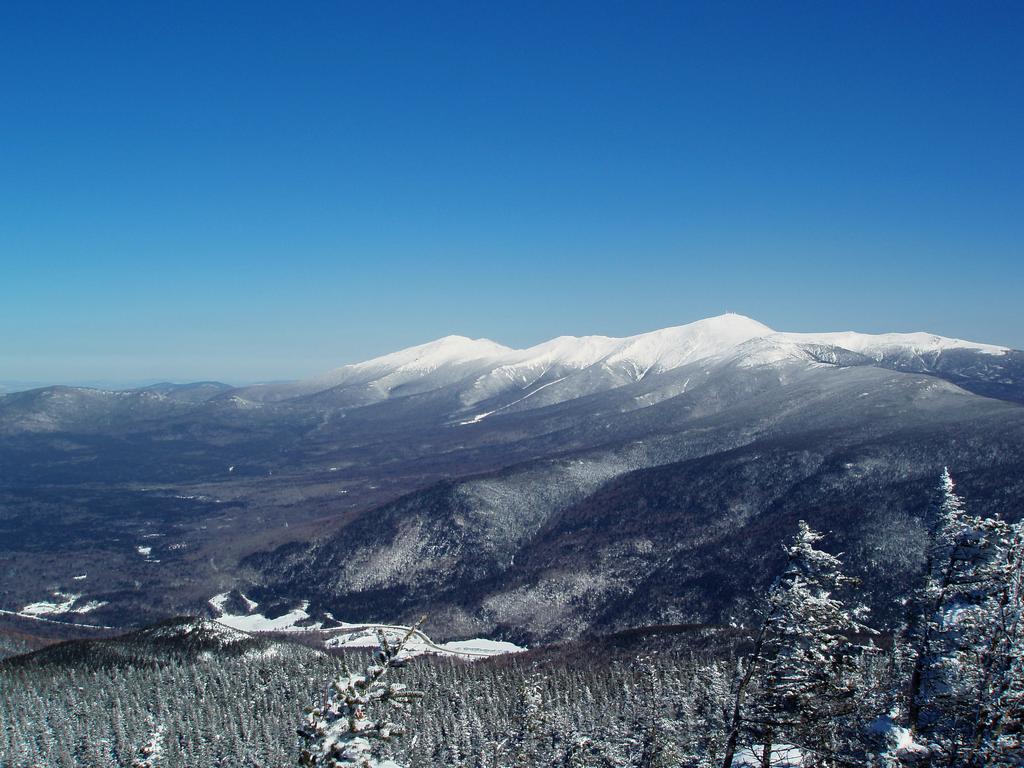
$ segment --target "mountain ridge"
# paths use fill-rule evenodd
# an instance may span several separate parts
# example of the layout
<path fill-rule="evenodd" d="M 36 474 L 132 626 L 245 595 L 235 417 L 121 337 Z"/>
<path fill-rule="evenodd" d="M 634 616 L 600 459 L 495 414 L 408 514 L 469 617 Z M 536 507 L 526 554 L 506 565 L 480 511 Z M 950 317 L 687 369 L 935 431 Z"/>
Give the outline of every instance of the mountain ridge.
<path fill-rule="evenodd" d="M 574 375 L 597 365 L 619 375 L 622 382 L 635 381 L 650 373 L 672 370 L 697 361 L 718 358 L 743 351 L 744 346 L 761 341 L 761 348 L 747 347 L 750 364 L 769 364 L 787 358 L 798 358 L 807 347 L 835 347 L 880 363 L 888 355 L 923 356 L 961 349 L 998 357 L 1014 351 L 1009 348 L 935 335 L 927 332 L 872 334 L 854 332 L 798 333 L 779 332 L 756 320 L 737 313 L 725 314 L 625 337 L 592 336 L 560 336 L 523 349 L 514 349 L 488 339 L 450 336 L 341 367 L 312 378 L 291 382 L 238 388 L 236 396 L 259 402 L 288 400 L 340 388 L 365 388 L 368 392 L 353 401 L 356 405 L 404 393 L 425 391 L 410 385 L 432 375 L 444 386 L 475 377 L 471 390 L 462 399 L 469 406 L 505 388 L 552 384 L 556 373 Z"/>

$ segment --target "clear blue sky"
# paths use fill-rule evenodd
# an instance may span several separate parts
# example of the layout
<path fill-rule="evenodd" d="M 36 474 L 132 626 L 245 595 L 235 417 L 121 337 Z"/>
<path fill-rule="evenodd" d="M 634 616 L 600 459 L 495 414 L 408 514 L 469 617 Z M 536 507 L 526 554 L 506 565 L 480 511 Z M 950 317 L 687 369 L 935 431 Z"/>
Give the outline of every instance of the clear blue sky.
<path fill-rule="evenodd" d="M 782 330 L 927 330 L 1024 348 L 1024 5 L 1018 2 L 401 3 L 49 2 L 4 3 L 0 16 L 0 379 L 59 381 L 216 378 L 233 381 L 296 377 L 454 332 L 523 346 L 562 333 L 632 334 L 733 309 Z"/>

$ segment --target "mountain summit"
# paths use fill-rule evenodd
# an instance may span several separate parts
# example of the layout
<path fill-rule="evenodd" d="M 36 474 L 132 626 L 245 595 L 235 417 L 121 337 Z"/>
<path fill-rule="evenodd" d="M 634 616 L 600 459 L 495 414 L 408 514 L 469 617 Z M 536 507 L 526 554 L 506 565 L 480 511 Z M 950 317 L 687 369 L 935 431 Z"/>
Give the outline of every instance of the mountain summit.
<path fill-rule="evenodd" d="M 514 349 L 490 340 L 453 335 L 361 362 L 344 366 L 314 378 L 296 382 L 244 388 L 234 394 L 250 401 L 273 402 L 317 395 L 343 407 L 362 406 L 394 397 L 421 394 L 455 386 L 462 404 L 468 407 L 513 391 L 524 401 L 543 389 L 557 387 L 531 404 L 571 398 L 643 380 L 650 375 L 667 373 L 701 361 L 716 362 L 731 359 L 747 367 L 797 361 L 839 364 L 872 364 L 930 372 L 941 353 L 967 351 L 993 356 L 1009 353 L 1006 348 L 923 333 L 866 334 L 853 332 L 823 333 L 783 333 L 749 317 L 732 312 L 686 324 L 620 338 L 605 336 L 561 336 L 524 349 Z M 503 410 L 514 403 L 498 403 Z"/>

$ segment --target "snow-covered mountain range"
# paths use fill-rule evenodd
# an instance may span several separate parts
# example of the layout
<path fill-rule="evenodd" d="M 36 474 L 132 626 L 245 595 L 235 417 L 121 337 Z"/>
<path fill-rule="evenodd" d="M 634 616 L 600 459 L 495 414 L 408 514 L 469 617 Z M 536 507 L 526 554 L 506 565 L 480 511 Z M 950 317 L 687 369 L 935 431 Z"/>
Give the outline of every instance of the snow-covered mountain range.
<path fill-rule="evenodd" d="M 524 403 L 542 390 L 548 390 L 537 402 L 546 404 L 628 384 L 703 361 L 711 365 L 731 360 L 747 366 L 766 365 L 790 361 L 898 364 L 927 370 L 943 352 L 969 351 L 999 358 L 1011 352 L 1008 348 L 921 333 L 866 334 L 853 332 L 825 333 L 782 333 L 744 315 L 730 313 L 687 324 L 622 338 L 602 336 L 561 336 L 525 349 L 514 349 L 490 340 L 453 335 L 359 363 L 347 365 L 311 379 L 289 383 L 249 387 L 235 394 L 249 401 L 272 402 L 331 392 L 337 404 L 365 405 L 395 396 L 418 394 L 458 385 L 460 402 L 467 408 L 513 390 L 522 396 L 514 403 L 504 403 L 503 409 Z"/>
<path fill-rule="evenodd" d="M 454 335 L 296 382 L 236 388 L 211 382 L 117 391 L 55 386 L 0 396 L 0 554 L 15 575 L 0 611 L 51 603 L 62 612 L 30 619 L 116 625 L 126 614 L 151 619 L 202 608 L 209 597 L 238 587 L 278 617 L 309 601 L 310 613 L 385 624 L 431 614 L 431 635 L 496 637 L 527 642 L 643 623 L 723 621 L 776 565 L 777 546 L 798 518 L 835 533 L 836 545 L 854 552 L 880 590 L 873 607 L 895 612 L 886 602 L 919 567 L 928 493 L 943 466 L 951 466 L 979 509 L 1012 516 L 1017 491 L 1024 493 L 1024 352 L 927 334 L 782 333 L 741 315 L 729 314 L 625 338 L 562 336 L 523 350 Z M 52 596 L 77 595 L 74 607 Z"/>

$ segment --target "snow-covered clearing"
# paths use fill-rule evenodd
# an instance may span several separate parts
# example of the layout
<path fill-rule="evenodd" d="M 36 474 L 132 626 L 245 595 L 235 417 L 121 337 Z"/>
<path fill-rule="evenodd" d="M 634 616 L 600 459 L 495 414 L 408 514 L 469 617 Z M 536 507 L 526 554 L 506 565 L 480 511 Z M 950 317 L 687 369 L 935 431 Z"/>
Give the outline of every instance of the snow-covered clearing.
<path fill-rule="evenodd" d="M 446 655 L 471 660 L 512 653 L 521 652 L 527 650 L 512 643 L 478 638 L 474 639 L 455 641 L 439 644 L 434 642 L 425 634 L 416 629 L 403 650 L 402 657 L 411 657 L 427 654 Z M 408 631 L 409 627 L 378 625 L 362 625 L 353 631 L 349 628 L 342 628 L 339 633 L 327 639 L 324 645 L 331 648 L 345 648 L 376 647 L 378 643 L 377 636 L 377 629 L 383 632 L 390 642 L 398 642 Z"/>
<path fill-rule="evenodd" d="M 217 621 L 227 627 L 250 633 L 273 632 L 305 632 L 318 631 L 328 635 L 324 641 L 325 648 L 344 648 L 375 647 L 377 643 L 377 630 L 383 631 L 390 641 L 397 641 L 410 630 L 408 626 L 341 622 L 327 629 L 320 621 L 299 625 L 311 618 L 308 612 L 309 602 L 304 600 L 300 606 L 278 617 L 270 618 L 261 613 L 252 613 L 259 605 L 239 592 L 250 614 L 233 614 L 226 611 L 229 593 L 221 593 L 209 599 L 209 604 L 220 614 Z M 420 630 L 415 630 L 407 645 L 404 653 L 408 656 L 431 654 L 455 656 L 466 659 L 482 658 L 527 650 L 512 643 L 480 638 L 454 641 L 438 644 Z"/>
<path fill-rule="evenodd" d="M 82 594 L 65 593 L 57 591 L 53 593 L 53 600 L 36 601 L 25 606 L 16 614 L 31 618 L 53 615 L 71 613 L 83 614 L 97 609 L 107 604 L 105 601 L 91 600 L 76 606 L 77 602 L 81 599 Z"/>
<path fill-rule="evenodd" d="M 93 630 L 110 630 L 115 628 L 110 626 L 93 624 L 85 624 L 49 618 L 44 615 L 36 615 L 3 609 L 0 609 L 0 615 L 4 615 L 51 624 L 70 626 Z"/>
<path fill-rule="evenodd" d="M 81 596 L 81 594 L 69 594 L 58 592 L 53 592 L 54 601 L 40 601 L 28 604 L 21 609 L 20 613 L 29 616 L 42 616 L 54 614 L 61 614 L 70 612 L 74 604 Z"/>
<path fill-rule="evenodd" d="M 298 632 L 318 630 L 323 626 L 319 621 L 306 626 L 296 626 L 300 623 L 310 618 L 307 610 L 309 603 L 304 601 L 301 606 L 275 618 L 269 618 L 260 613 L 245 615 L 231 614 L 225 613 L 218 617 L 218 622 L 232 628 L 247 632 Z"/>

